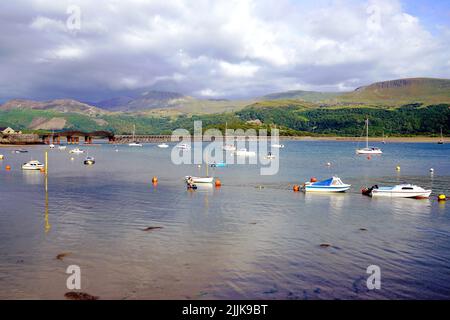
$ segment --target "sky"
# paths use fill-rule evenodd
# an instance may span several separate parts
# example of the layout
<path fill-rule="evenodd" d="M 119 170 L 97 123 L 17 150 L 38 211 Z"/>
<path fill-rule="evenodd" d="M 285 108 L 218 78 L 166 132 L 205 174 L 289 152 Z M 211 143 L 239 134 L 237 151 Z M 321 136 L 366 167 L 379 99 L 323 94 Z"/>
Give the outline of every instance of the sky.
<path fill-rule="evenodd" d="M 244 99 L 287 90 L 348 91 L 374 82 L 409 77 L 427 77 L 450 78 L 450 1 L 348 0 L 270 0 L 185 0 L 69 0 L 17 0 L 0 2 L 0 101 L 18 98 L 41 100 L 68 98 L 92 102 L 149 90 L 173 91 L 200 98 L 219 98 Z"/>

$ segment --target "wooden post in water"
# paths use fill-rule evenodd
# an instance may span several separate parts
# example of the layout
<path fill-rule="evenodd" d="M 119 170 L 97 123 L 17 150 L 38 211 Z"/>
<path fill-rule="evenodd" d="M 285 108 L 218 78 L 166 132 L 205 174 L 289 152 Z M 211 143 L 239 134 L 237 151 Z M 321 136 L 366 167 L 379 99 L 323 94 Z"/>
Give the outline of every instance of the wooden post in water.
<path fill-rule="evenodd" d="M 48 151 L 45 151 L 45 191 L 47 194 L 48 190 Z"/>

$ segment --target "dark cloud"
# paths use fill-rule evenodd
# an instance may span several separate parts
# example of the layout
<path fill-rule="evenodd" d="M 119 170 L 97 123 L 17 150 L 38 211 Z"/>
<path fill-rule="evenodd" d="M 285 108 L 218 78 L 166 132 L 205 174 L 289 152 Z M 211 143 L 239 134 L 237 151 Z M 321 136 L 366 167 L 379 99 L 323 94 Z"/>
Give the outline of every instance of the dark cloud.
<path fill-rule="evenodd" d="M 119 1 L 57 1 L 33 0 L 0 3 L 0 100 L 16 98 L 48 99 L 66 97 L 87 101 L 95 101 L 140 90 L 155 89 L 176 91 L 195 96 L 240 98 L 263 95 L 272 92 L 293 89 L 320 90 L 347 90 L 379 80 L 417 76 L 450 77 L 449 47 L 450 33 L 447 26 L 440 26 L 441 33 L 429 33 L 418 18 L 406 13 L 400 3 L 393 1 L 343 2 L 337 1 L 330 4 L 324 1 L 301 3 L 286 0 L 278 2 L 275 8 L 273 1 L 145 1 L 141 0 Z M 81 30 L 69 30 L 66 24 L 69 5 L 77 5 L 81 11 Z"/>

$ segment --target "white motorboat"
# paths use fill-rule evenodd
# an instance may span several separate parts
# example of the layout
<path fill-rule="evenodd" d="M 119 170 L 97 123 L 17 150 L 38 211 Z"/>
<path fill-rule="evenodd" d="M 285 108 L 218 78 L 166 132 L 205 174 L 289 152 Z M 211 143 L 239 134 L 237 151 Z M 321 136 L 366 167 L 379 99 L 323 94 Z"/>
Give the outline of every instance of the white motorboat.
<path fill-rule="evenodd" d="M 231 144 L 224 144 L 226 145 L 222 146 L 222 149 L 225 151 L 236 151 L 236 146 L 235 146 Z"/>
<path fill-rule="evenodd" d="M 425 198 L 429 198 L 430 194 L 431 194 L 432 190 L 427 190 L 421 187 L 415 185 L 409 184 L 403 184 L 399 185 L 385 187 L 380 187 L 377 185 L 370 187 L 372 188 L 363 189 L 361 193 L 374 197 L 381 197 L 402 198 L 414 198 L 418 199 Z"/>
<path fill-rule="evenodd" d="M 240 156 L 251 157 L 256 156 L 256 152 L 252 151 L 248 151 L 246 148 L 242 148 L 238 150 L 233 152 L 233 154 L 238 155 L 236 156 Z"/>
<path fill-rule="evenodd" d="M 196 183 L 212 183 L 214 179 L 214 177 L 200 177 L 190 176 L 186 176 L 185 179 L 186 182 L 189 183 L 191 183 L 190 182 L 195 184 Z"/>
<path fill-rule="evenodd" d="M 167 148 L 170 146 L 168 144 L 164 143 L 156 145 L 160 148 Z"/>
<path fill-rule="evenodd" d="M 60 150 L 66 150 L 67 146 L 63 145 L 62 145 L 57 148 Z"/>
<path fill-rule="evenodd" d="M 284 148 L 285 147 L 284 144 L 272 144 L 271 147 L 276 148 Z"/>
<path fill-rule="evenodd" d="M 374 147 L 369 147 L 368 140 L 368 134 L 369 120 L 367 119 L 365 120 L 366 134 L 366 146 L 367 147 L 363 148 L 356 149 L 356 153 L 359 154 L 382 154 L 382 150 L 380 148 Z"/>
<path fill-rule="evenodd" d="M 18 154 L 23 153 L 28 153 L 28 150 L 22 149 L 18 149 L 16 150 L 15 150 L 12 152 Z"/>
<path fill-rule="evenodd" d="M 84 164 L 87 165 L 91 165 L 95 164 L 95 158 L 90 156 L 89 156 L 84 160 Z"/>
<path fill-rule="evenodd" d="M 85 151 L 81 149 L 77 148 L 70 150 L 69 153 L 74 154 L 80 154 L 85 153 Z"/>
<path fill-rule="evenodd" d="M 39 170 L 44 169 L 45 165 L 36 160 L 30 160 L 22 165 L 22 170 Z"/>
<path fill-rule="evenodd" d="M 185 143 L 183 143 L 176 146 L 176 147 L 183 150 L 190 150 L 191 148 L 191 146 Z"/>
<path fill-rule="evenodd" d="M 333 176 L 333 177 L 323 181 L 318 182 L 312 181 L 306 182 L 303 187 L 304 191 L 307 192 L 344 192 L 348 190 L 351 186 L 351 185 L 343 183 L 341 179 L 338 177 Z"/>
<path fill-rule="evenodd" d="M 50 144 L 49 147 L 50 149 L 54 149 L 55 147 L 55 145 L 54 144 Z"/>

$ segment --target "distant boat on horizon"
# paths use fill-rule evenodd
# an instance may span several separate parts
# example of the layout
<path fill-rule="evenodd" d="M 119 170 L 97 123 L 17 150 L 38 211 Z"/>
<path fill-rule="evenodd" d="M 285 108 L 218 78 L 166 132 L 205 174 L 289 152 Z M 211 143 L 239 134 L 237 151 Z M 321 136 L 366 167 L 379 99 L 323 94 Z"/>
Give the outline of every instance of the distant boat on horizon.
<path fill-rule="evenodd" d="M 443 135 L 442 131 L 442 127 L 441 126 L 440 133 L 440 141 L 439 139 L 438 144 L 444 144 Z"/>

